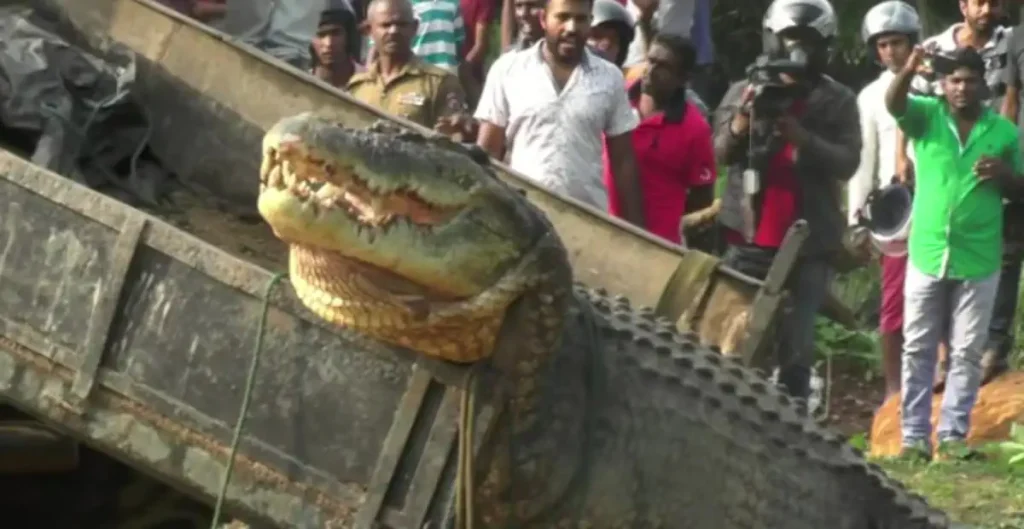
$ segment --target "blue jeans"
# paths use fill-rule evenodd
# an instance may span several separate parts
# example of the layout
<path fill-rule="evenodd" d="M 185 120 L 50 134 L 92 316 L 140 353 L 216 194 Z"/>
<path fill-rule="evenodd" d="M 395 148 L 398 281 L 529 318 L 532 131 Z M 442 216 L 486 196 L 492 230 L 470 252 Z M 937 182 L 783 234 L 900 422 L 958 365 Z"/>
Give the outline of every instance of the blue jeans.
<path fill-rule="evenodd" d="M 923 442 L 930 446 L 933 385 L 937 363 L 937 348 L 945 322 L 949 323 L 949 367 L 937 430 L 939 442 L 966 439 L 969 429 L 970 414 L 975 403 L 982 376 L 981 361 L 999 283 L 999 272 L 978 280 L 943 279 L 923 273 L 909 261 L 904 286 L 904 347 L 902 357 L 902 408 L 901 425 L 903 446 Z"/>

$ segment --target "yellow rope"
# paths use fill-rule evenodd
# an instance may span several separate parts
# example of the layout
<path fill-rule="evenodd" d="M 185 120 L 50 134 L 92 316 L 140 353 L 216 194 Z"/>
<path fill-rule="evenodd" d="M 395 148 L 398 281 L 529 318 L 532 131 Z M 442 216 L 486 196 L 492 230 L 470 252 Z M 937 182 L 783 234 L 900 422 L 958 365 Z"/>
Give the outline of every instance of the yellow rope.
<path fill-rule="evenodd" d="M 475 366 L 468 370 L 460 401 L 460 413 L 458 447 L 458 468 L 456 480 L 456 498 L 455 529 L 471 529 L 475 526 L 473 468 L 474 433 L 475 427 Z"/>

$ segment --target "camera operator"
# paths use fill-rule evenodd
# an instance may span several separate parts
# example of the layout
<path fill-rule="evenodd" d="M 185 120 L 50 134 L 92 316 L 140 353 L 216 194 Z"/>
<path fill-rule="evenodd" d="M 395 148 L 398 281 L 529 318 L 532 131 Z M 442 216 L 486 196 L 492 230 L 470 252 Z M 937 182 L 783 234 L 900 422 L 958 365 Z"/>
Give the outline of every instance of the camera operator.
<path fill-rule="evenodd" d="M 841 236 L 846 223 L 840 204 L 842 186 L 858 168 L 862 141 L 855 93 L 823 73 L 837 29 L 837 18 L 828 0 L 775 0 L 768 8 L 762 23 L 765 54 L 751 70 L 753 80 L 733 83 L 715 114 L 715 147 L 717 160 L 728 165 L 727 180 L 719 221 L 726 230 L 725 263 L 748 275 L 764 277 L 789 227 L 801 217 L 807 221 L 811 230 L 788 284 L 793 302 L 792 313 L 779 328 L 779 381 L 793 397 L 807 398 L 813 354 L 814 321 L 834 273 L 830 261 L 841 247 Z"/>

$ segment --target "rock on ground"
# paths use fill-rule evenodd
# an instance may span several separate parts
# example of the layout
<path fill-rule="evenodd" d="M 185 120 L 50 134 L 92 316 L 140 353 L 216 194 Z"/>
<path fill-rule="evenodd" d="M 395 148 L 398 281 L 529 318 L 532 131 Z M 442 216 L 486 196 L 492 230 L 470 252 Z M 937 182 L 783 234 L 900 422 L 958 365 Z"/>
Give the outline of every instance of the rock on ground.
<path fill-rule="evenodd" d="M 981 388 L 979 396 L 971 417 L 971 429 L 969 433 L 968 442 L 973 445 L 983 444 L 989 442 L 1007 440 L 1013 423 L 1024 423 L 1024 371 L 1012 371 L 1002 375 Z M 870 455 L 880 457 L 898 455 L 901 446 L 900 425 L 900 399 L 898 395 L 887 400 L 877 412 L 872 425 L 870 441 Z M 943 394 L 936 394 L 933 398 L 933 413 L 932 418 L 933 430 L 936 424 Z"/>

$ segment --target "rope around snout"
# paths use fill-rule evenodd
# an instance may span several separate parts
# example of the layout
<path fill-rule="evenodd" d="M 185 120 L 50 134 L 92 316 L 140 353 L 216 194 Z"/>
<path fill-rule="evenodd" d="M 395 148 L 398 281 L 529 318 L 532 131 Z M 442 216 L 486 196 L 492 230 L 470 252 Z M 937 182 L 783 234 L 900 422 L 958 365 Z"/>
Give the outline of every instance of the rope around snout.
<path fill-rule="evenodd" d="M 456 529 L 475 529 L 475 516 L 474 507 L 475 501 L 473 477 L 474 473 L 473 458 L 474 442 L 477 370 L 474 366 L 467 371 L 464 387 L 461 394 L 456 485 L 456 510 L 455 515 Z M 245 383 L 240 408 L 234 429 L 225 469 L 218 492 L 210 529 L 218 529 L 236 458 L 238 454 L 241 436 L 247 417 L 263 347 L 264 336 L 271 295 L 275 286 L 282 280 L 287 278 L 287 273 L 280 272 L 275 274 L 268 283 L 263 296 L 261 312 L 256 338 L 252 352 L 252 357 Z"/>
<path fill-rule="evenodd" d="M 250 403 L 263 346 L 266 323 L 272 291 L 279 282 L 287 277 L 287 273 L 279 272 L 274 275 L 267 284 L 263 296 L 261 312 L 255 343 L 252 352 L 252 357 L 248 373 L 245 382 L 239 413 L 235 425 L 225 470 L 222 478 L 211 522 L 210 529 L 218 529 L 221 515 L 239 446 L 240 440 Z"/>

